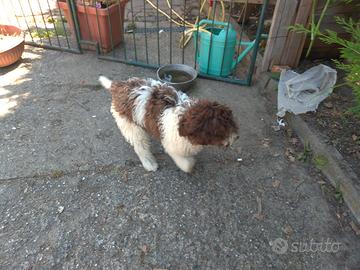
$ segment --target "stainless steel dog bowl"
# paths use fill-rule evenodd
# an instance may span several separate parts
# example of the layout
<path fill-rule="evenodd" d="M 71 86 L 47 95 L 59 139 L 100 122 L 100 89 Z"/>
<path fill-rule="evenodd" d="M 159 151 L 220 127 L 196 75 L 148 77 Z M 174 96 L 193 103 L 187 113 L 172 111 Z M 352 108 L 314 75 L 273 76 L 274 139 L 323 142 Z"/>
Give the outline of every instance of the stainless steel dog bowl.
<path fill-rule="evenodd" d="M 180 64 L 168 64 L 170 65 L 165 65 L 161 67 L 157 70 L 157 76 L 158 80 L 159 80 L 171 86 L 172 86 L 178 90 L 185 92 L 189 89 L 197 77 L 197 71 L 191 67 L 186 65 Z"/>

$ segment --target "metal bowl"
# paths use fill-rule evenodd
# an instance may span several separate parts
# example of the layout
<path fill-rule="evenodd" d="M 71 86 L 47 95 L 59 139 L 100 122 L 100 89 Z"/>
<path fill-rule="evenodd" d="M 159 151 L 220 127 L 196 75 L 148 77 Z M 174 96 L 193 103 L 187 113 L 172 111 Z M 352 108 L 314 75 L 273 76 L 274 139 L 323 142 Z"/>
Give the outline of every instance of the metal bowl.
<path fill-rule="evenodd" d="M 165 65 L 161 67 L 157 70 L 157 76 L 158 80 L 167 84 L 174 87 L 175 88 L 184 92 L 185 92 L 190 88 L 197 77 L 197 71 L 191 67 L 183 64 L 168 64 L 170 65 Z"/>

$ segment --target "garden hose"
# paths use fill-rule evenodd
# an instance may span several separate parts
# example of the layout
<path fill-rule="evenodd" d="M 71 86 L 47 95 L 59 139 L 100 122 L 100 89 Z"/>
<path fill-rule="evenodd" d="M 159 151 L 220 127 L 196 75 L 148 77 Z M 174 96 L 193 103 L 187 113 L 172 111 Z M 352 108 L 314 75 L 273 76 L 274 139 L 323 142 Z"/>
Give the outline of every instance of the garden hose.
<path fill-rule="evenodd" d="M 191 28 L 185 31 L 183 36 L 181 36 L 180 41 L 180 47 L 183 48 L 186 46 L 191 39 L 194 32 L 199 30 L 201 32 L 205 32 L 209 33 L 210 32 L 205 29 L 207 26 L 206 24 L 201 26 L 202 27 L 198 27 L 197 24 L 199 21 L 199 16 L 197 16 L 195 23 L 196 24 L 193 24 Z M 223 1 L 220 1 L 222 12 L 221 21 L 223 22 L 225 19 L 225 7 Z M 210 2 L 207 19 L 211 19 L 211 16 L 213 7 L 212 0 L 210 0 Z M 208 0 L 204 0 L 201 5 L 200 10 L 200 15 L 207 1 Z M 216 20 L 216 13 L 214 16 L 214 20 Z M 167 0 L 168 3 L 169 0 Z"/>
<path fill-rule="evenodd" d="M 206 25 L 198 26 L 196 25 L 199 21 L 199 17 L 204 8 L 205 4 L 209 1 L 209 7 L 207 19 L 211 19 L 211 15 L 213 7 L 213 1 L 215 0 L 203 0 L 201 3 L 200 7 L 199 14 L 196 19 L 194 24 L 187 21 L 173 9 L 169 1 L 170 0 L 166 0 L 167 4 L 170 9 L 172 14 L 173 14 L 181 20 L 181 22 L 179 22 L 174 19 L 149 0 L 146 0 L 147 3 L 163 15 L 174 23 L 179 26 L 184 26 L 190 29 L 184 30 L 184 34 L 181 36 L 180 41 L 180 46 L 181 48 L 185 47 L 190 40 L 191 40 L 193 33 L 193 32 L 197 31 L 201 32 L 205 32 L 209 33 L 210 32 L 205 29 Z M 224 21 L 225 17 L 225 7 L 223 1 L 220 1 L 221 6 L 222 10 L 221 14 L 221 21 Z M 214 21 L 216 18 L 216 13 L 214 16 Z"/>

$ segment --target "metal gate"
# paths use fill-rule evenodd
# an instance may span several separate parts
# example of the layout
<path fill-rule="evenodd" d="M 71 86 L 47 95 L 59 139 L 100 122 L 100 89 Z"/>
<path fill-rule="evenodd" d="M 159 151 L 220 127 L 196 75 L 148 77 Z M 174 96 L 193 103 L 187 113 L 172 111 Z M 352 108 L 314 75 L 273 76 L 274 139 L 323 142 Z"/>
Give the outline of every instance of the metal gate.
<path fill-rule="evenodd" d="M 245 15 L 248 0 L 202 0 L 198 1 L 184 0 L 109 0 L 105 1 L 87 0 L 16 0 L 12 1 L 0 0 L 8 22 L 19 26 L 25 32 L 27 44 L 46 48 L 78 53 L 88 50 L 96 51 L 99 58 L 112 61 L 152 68 L 156 68 L 164 64 L 181 63 L 192 66 L 198 70 L 201 77 L 245 85 L 250 85 L 255 66 L 256 57 L 262 36 L 263 26 L 268 0 L 264 0 L 259 12 L 257 27 L 250 34 L 246 31 L 245 16 L 240 17 L 234 24 L 234 16 L 240 12 Z M 221 30 L 225 39 L 223 49 L 219 49 L 217 38 Z M 228 46 L 233 28 L 236 32 L 236 44 Z M 207 35 L 206 51 L 204 41 L 201 37 Z M 233 58 L 230 68 L 229 63 L 229 52 Z M 218 72 L 213 72 L 212 68 L 216 63 Z M 231 28 L 225 26 L 232 24 Z"/>

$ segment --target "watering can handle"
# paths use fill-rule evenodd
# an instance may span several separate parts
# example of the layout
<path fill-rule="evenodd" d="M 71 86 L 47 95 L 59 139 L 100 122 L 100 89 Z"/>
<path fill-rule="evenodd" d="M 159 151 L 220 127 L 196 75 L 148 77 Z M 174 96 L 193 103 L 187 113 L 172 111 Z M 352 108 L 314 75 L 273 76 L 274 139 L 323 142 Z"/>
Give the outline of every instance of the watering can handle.
<path fill-rule="evenodd" d="M 197 27 L 198 26 L 204 25 L 202 24 L 219 25 L 226 26 L 230 25 L 231 28 L 231 24 L 226 23 L 224 22 L 216 21 L 205 19 L 201 20 L 198 24 L 194 25 Z"/>

